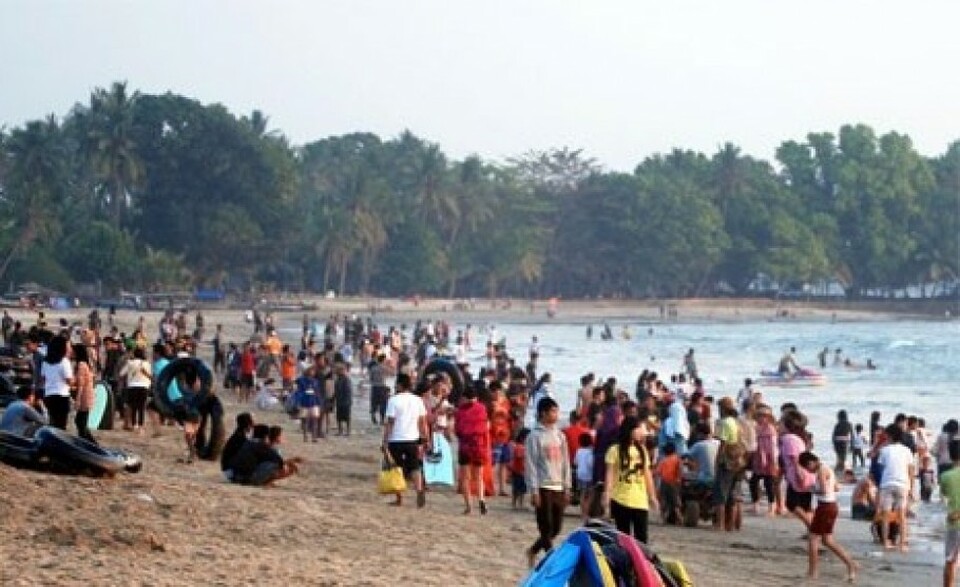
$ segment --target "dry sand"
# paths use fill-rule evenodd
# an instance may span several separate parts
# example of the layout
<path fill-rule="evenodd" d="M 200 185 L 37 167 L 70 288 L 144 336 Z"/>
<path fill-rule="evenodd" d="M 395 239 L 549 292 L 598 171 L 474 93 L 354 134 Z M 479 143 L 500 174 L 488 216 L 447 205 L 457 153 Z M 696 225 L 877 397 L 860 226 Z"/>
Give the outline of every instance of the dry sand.
<path fill-rule="evenodd" d="M 374 491 L 378 469 L 379 429 L 364 423 L 366 398 L 355 401 L 355 436 L 303 444 L 295 422 L 278 412 L 254 412 L 259 421 L 282 424 L 286 428 L 284 454 L 307 458 L 302 474 L 267 490 L 230 485 L 221 478 L 218 464 L 203 461 L 189 465 L 176 462 L 183 455 L 182 434 L 175 428 L 165 428 L 160 439 L 117 430 L 96 433 L 102 444 L 133 450 L 144 456 L 144 471 L 108 479 L 81 478 L 18 470 L 0 463 L 0 585 L 236 585 L 268 583 L 280 585 L 514 585 L 526 574 L 524 551 L 537 534 L 532 511 L 513 512 L 507 498 L 491 500 L 489 515 L 464 517 L 460 498 L 446 487 L 430 491 L 426 508 L 417 511 L 411 495 L 402 508 L 392 508 Z M 651 524 L 651 544 L 663 557 L 683 559 L 697 585 L 792 585 L 804 582 L 806 555 L 799 522 L 746 515 L 742 532 L 725 534 L 706 529 L 682 529 Z M 837 536 L 863 565 L 859 585 L 938 585 L 940 570 L 913 553 L 873 556 L 865 525 L 841 519 Z M 228 340 L 238 340 L 250 334 L 239 310 L 207 312 L 207 324 L 224 323 Z M 843 567 L 827 552 L 823 555 L 820 585 L 841 584 Z M 228 412 L 228 431 L 238 407 L 229 393 L 223 395 Z M 576 527 L 579 519 L 571 514 L 564 520 L 564 533 Z M 137 315 L 120 313 L 121 326 L 128 328 Z M 284 316 L 285 323 L 299 323 L 299 314 Z M 474 316 L 449 314 L 448 319 L 470 320 Z M 495 314 L 500 322 L 507 320 L 501 310 Z M 353 311 L 352 307 L 316 311 Z M 152 328 L 156 313 L 146 317 Z"/>

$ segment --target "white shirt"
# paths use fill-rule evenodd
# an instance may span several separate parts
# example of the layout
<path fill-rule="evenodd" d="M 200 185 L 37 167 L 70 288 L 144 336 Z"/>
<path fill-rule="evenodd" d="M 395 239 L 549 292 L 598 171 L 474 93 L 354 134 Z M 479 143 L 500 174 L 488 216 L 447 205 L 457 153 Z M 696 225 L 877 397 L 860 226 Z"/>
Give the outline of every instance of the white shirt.
<path fill-rule="evenodd" d="M 65 357 L 57 364 L 51 364 L 45 361 L 41 362 L 41 375 L 44 379 L 44 396 L 57 396 L 70 397 L 70 386 L 68 380 L 74 378 L 73 368 L 69 359 Z"/>
<path fill-rule="evenodd" d="M 120 375 L 125 378 L 127 387 L 134 388 L 148 388 L 152 385 L 150 376 L 151 370 L 150 364 L 147 361 L 138 359 L 132 359 L 128 361 Z"/>
<path fill-rule="evenodd" d="M 392 419 L 393 423 L 388 442 L 415 442 L 420 439 L 419 418 L 426 416 L 426 410 L 423 400 L 419 397 L 409 392 L 395 394 L 389 398 L 386 409 L 386 417 Z"/>
<path fill-rule="evenodd" d="M 894 487 L 906 489 L 910 486 L 909 467 L 913 462 L 913 454 L 907 447 L 899 443 L 884 446 L 879 452 L 878 461 L 883 467 L 880 485 L 880 489 Z"/>

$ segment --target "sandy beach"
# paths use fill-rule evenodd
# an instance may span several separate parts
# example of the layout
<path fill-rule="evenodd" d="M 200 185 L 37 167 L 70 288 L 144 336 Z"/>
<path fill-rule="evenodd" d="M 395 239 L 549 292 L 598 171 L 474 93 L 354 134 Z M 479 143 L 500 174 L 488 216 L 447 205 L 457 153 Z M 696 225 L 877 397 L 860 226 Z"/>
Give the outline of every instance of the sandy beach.
<path fill-rule="evenodd" d="M 279 411 L 253 411 L 257 421 L 285 426 L 284 455 L 305 457 L 302 474 L 267 490 L 231 485 L 221 478 L 218 462 L 177 463 L 183 455 L 182 434 L 174 427 L 164 428 L 159 438 L 117 430 L 95 432 L 101 444 L 132 450 L 144 458 L 143 472 L 106 479 L 61 476 L 0 466 L 0 556 L 0 585 L 241 585 L 266 583 L 300 585 L 516 585 L 526 574 L 524 551 L 536 536 L 532 510 L 512 511 L 508 497 L 491 500 L 489 516 L 463 516 L 461 498 L 450 488 L 432 488 L 422 511 L 409 498 L 401 509 L 388 506 L 375 490 L 379 461 L 380 430 L 366 421 L 366 397 L 357 397 L 354 409 L 354 436 L 306 444 L 298 435 L 298 423 Z M 792 585 L 804 582 L 807 556 L 800 523 L 786 518 L 771 519 L 745 514 L 743 531 L 732 533 L 651 525 L 651 545 L 661 556 L 683 560 L 697 585 Z M 940 580 L 940 569 L 919 553 L 877 555 L 864 524 L 841 519 L 837 537 L 862 565 L 858 585 L 934 585 Z M 419 317 L 439 317 L 460 323 L 485 318 L 503 321 L 530 314 L 529 308 L 457 310 L 423 304 L 415 308 L 381 308 L 380 320 L 412 321 Z M 771 307 L 739 306 L 680 309 L 680 319 L 763 319 L 774 316 Z M 625 307 L 611 303 L 609 307 L 583 308 L 573 317 L 573 305 L 563 305 L 564 318 L 588 320 L 622 316 L 658 320 L 658 307 Z M 239 310 L 204 311 L 209 334 L 216 323 L 224 324 L 226 340 L 243 341 L 251 331 Z M 840 584 L 844 576 L 842 565 L 827 553 L 821 560 L 820 585 Z M 362 312 L 369 302 L 336 302 L 310 313 L 321 318 L 335 311 Z M 228 432 L 239 409 L 231 392 L 220 392 L 227 409 Z M 121 311 L 117 318 L 120 329 L 130 329 L 139 314 Z M 810 310 L 796 319 L 833 319 L 831 310 Z M 281 326 L 298 326 L 302 313 L 278 315 Z M 579 520 L 570 507 L 563 533 L 577 527 Z M 861 315 L 838 312 L 838 320 L 861 320 Z M 158 314 L 149 312 L 146 323 L 153 329 Z M 545 319 L 543 309 L 533 309 L 537 319 Z"/>

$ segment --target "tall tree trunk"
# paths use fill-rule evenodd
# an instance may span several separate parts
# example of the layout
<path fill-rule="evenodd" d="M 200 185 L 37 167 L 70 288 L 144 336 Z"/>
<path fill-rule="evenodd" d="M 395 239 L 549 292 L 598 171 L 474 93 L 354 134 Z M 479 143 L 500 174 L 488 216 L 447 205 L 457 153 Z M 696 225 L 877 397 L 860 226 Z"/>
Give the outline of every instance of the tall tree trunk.
<path fill-rule="evenodd" d="M 12 261 L 15 257 L 20 247 L 20 242 L 15 242 L 6 256 L 3 262 L 0 266 L 0 279 L 4 276 L 8 268 Z"/>
<path fill-rule="evenodd" d="M 122 181 L 118 178 L 115 178 L 113 182 L 113 227 L 119 230 L 121 223 L 125 197 Z"/>
<path fill-rule="evenodd" d="M 329 292 L 329 281 L 331 270 L 332 265 L 331 260 L 328 255 L 324 263 L 323 281 L 322 292 L 325 295 L 328 290 Z"/>
<path fill-rule="evenodd" d="M 345 254 L 340 261 L 340 274 L 339 289 L 338 296 L 343 296 L 345 291 L 346 279 L 348 263 L 348 259 Z"/>

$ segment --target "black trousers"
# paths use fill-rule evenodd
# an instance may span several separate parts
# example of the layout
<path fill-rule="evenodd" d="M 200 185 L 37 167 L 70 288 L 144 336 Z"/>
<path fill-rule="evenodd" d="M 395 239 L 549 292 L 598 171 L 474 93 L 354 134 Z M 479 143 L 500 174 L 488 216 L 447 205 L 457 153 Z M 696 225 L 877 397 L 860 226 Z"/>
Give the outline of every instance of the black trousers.
<path fill-rule="evenodd" d="M 95 439 L 92 435 L 88 427 L 89 411 L 78 411 L 75 415 L 75 425 L 78 432 L 78 436 L 87 440 L 95 444 L 97 443 Z"/>
<path fill-rule="evenodd" d="M 616 526 L 619 531 L 632 536 L 637 540 L 645 544 L 648 542 L 648 525 L 649 511 L 644 509 L 626 507 L 612 499 L 610 503 L 611 515 L 614 520 Z"/>
<path fill-rule="evenodd" d="M 70 398 L 67 396 L 44 396 L 43 402 L 48 412 L 50 423 L 53 426 L 62 430 L 66 430 L 70 408 Z"/>
<path fill-rule="evenodd" d="M 130 405 L 131 413 L 131 424 L 135 426 L 144 426 L 145 418 L 145 409 L 149 390 L 145 388 L 131 387 L 127 389 L 128 401 Z"/>
<path fill-rule="evenodd" d="M 531 553 L 536 554 L 541 550 L 546 551 L 552 549 L 553 539 L 561 532 L 563 513 L 565 506 L 565 496 L 563 491 L 550 490 L 540 488 L 539 493 L 540 505 L 535 511 L 537 525 L 539 533 L 539 537 L 529 549 Z"/>
<path fill-rule="evenodd" d="M 759 490 L 761 481 L 763 482 L 768 501 L 771 506 L 775 503 L 774 481 L 774 477 L 769 475 L 761 475 L 753 474 L 749 481 L 749 487 L 752 503 L 757 504 L 759 501 L 760 494 Z"/>

